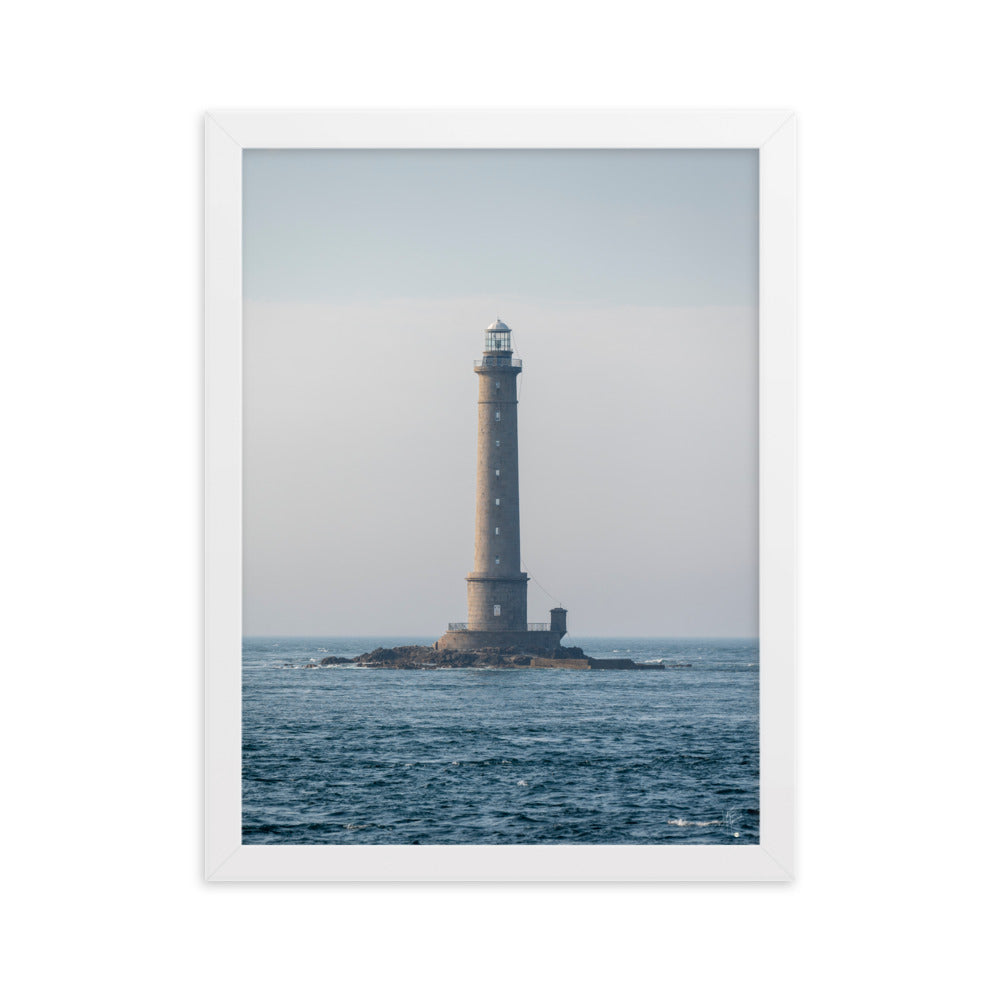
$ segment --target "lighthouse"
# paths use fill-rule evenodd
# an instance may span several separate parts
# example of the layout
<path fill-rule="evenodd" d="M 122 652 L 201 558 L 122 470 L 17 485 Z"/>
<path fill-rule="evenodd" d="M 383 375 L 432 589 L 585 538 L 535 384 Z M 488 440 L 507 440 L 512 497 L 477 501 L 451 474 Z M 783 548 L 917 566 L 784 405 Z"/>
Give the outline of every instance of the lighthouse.
<path fill-rule="evenodd" d="M 444 649 L 504 648 L 516 650 L 542 652 L 555 650 L 566 631 L 566 610 L 561 608 L 552 609 L 549 623 L 527 622 L 527 574 L 521 571 L 518 459 L 518 418 L 517 379 L 522 370 L 522 360 L 513 356 L 510 327 L 499 319 L 486 328 L 483 355 L 473 363 L 478 380 L 477 449 L 473 570 L 467 575 L 468 622 L 452 623 L 436 645 Z"/>

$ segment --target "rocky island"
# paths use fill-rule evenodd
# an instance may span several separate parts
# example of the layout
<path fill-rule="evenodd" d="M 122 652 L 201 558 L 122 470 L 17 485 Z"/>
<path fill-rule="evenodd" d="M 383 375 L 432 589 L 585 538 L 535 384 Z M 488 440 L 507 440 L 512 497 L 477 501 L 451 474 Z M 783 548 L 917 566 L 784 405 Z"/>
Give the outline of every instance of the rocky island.
<path fill-rule="evenodd" d="M 473 650 L 455 650 L 436 648 L 432 646 L 402 646 L 393 648 L 381 647 L 352 659 L 335 656 L 326 657 L 313 665 L 328 666 L 352 663 L 356 665 L 379 669 L 416 670 L 470 668 L 510 669 L 537 668 L 584 670 L 661 670 L 666 667 L 664 663 L 637 663 L 629 659 L 599 659 L 587 656 L 580 647 L 558 647 L 542 657 L 511 647 L 482 648 Z"/>

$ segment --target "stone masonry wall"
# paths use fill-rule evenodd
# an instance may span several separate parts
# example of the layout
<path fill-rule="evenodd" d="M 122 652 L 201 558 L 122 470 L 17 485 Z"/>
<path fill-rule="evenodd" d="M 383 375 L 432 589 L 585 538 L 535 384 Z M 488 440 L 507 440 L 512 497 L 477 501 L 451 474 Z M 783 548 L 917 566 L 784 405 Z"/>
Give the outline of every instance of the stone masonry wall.
<path fill-rule="evenodd" d="M 520 570 L 520 542 L 517 420 L 517 375 L 521 369 L 505 366 L 484 366 L 477 369 L 479 381 L 474 568 L 468 579 L 468 621 L 471 629 L 525 630 L 527 618 L 527 576 Z M 486 356 L 508 361 L 512 354 L 508 352 L 487 352 Z M 493 613 L 497 604 L 501 610 L 500 616 Z"/>

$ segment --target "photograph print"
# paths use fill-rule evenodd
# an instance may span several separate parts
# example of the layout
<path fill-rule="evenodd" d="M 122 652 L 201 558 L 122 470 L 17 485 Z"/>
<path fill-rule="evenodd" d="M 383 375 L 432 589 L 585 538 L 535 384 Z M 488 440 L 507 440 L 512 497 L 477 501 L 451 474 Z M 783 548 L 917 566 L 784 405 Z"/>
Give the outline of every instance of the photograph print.
<path fill-rule="evenodd" d="M 760 839 L 758 512 L 758 149 L 264 149 L 242 151 L 243 381 L 242 844 L 253 845 L 757 845 Z"/>

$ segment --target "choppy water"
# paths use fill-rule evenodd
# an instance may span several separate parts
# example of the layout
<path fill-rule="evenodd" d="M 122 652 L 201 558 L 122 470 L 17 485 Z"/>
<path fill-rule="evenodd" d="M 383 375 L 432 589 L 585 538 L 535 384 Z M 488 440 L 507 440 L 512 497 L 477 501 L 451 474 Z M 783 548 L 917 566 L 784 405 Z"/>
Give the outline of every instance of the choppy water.
<path fill-rule="evenodd" d="M 544 670 L 375 670 L 351 666 L 300 669 L 328 655 L 351 656 L 376 647 L 433 642 L 429 637 L 244 639 L 243 700 L 243 842 L 250 844 L 739 844 L 759 841 L 758 645 L 756 640 L 571 639 L 591 655 L 692 664 L 642 673 Z"/>

